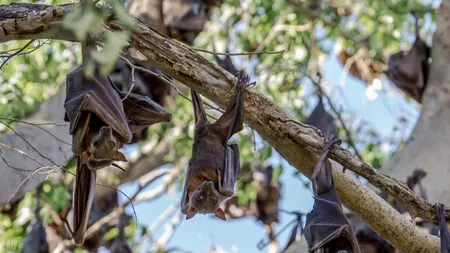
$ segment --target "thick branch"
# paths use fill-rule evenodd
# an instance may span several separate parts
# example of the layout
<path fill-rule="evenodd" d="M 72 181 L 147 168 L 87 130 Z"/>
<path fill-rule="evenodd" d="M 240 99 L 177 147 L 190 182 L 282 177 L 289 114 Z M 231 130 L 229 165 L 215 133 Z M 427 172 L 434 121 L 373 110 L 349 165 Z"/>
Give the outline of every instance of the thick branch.
<path fill-rule="evenodd" d="M 158 68 L 222 106 L 228 102 L 231 94 L 230 83 L 235 84 L 236 80 L 233 76 L 188 48 L 165 37 L 140 22 L 137 31 L 131 36 L 131 44 L 143 54 Z M 310 175 L 314 166 L 317 155 L 323 147 L 324 140 L 319 136 L 314 128 L 295 121 L 283 110 L 260 93 L 248 90 L 245 95 L 245 121 L 253 128 L 282 155 L 292 165 L 306 175 Z M 335 172 L 338 191 L 342 197 L 344 204 L 356 213 L 382 236 L 398 248 L 410 252 L 419 252 L 423 250 L 438 249 L 438 242 L 436 237 L 432 237 L 418 230 L 378 196 L 350 176 Z M 368 178 L 371 183 L 381 188 L 397 198 L 408 207 L 420 214 L 420 216 L 426 219 L 434 220 L 434 211 L 429 204 L 422 200 L 402 184 L 380 173 L 374 169 L 358 160 L 355 156 L 340 147 L 332 153 L 332 157 L 348 168 Z M 121 29 L 121 25 L 117 21 L 112 21 L 108 24 L 111 29 Z M 404 240 L 406 230 L 409 235 L 413 235 L 414 241 Z M 393 219 L 382 219 L 381 215 L 385 217 L 387 212 Z M 420 208 L 408 202 L 415 201 Z M 399 229 L 386 229 L 394 227 Z"/>
<path fill-rule="evenodd" d="M 61 23 L 62 17 L 67 13 L 72 10 L 74 4 L 69 4 L 53 6 L 27 3 L 12 3 L 7 5 L 0 5 L 0 42 L 3 42 L 11 40 L 50 38 L 62 40 L 75 41 L 74 36 L 70 33 L 61 29 L 51 31 L 51 29 L 56 27 L 56 25 Z"/>
<path fill-rule="evenodd" d="M 236 84 L 236 78 L 213 63 L 205 59 L 185 46 L 171 40 L 138 21 L 138 28 L 131 36 L 131 44 L 143 54 L 157 67 L 189 87 L 194 89 L 220 105 L 224 106 L 232 95 L 231 86 Z M 283 110 L 260 93 L 248 90 L 245 94 L 245 121 L 250 125 L 292 165 L 306 175 L 311 175 L 318 154 L 322 149 L 324 141 L 317 133 L 315 128 L 295 121 Z M 335 177 L 336 187 L 344 205 L 356 213 L 378 233 L 396 247 L 406 252 L 439 252 L 438 238 L 422 232 L 368 188 L 351 176 L 334 169 L 333 173 Z M 429 204 L 417 197 L 405 186 L 397 181 L 382 174 L 360 161 L 348 151 L 338 148 L 332 152 L 331 157 L 348 168 L 367 178 L 374 185 L 386 191 L 419 216 L 428 220 L 435 220 L 434 211 Z M 122 29 L 121 24 L 113 20 L 106 23 L 110 29 Z M 447 217 L 450 217 L 450 211 L 447 209 Z M 409 204 L 412 200 L 416 204 Z"/>

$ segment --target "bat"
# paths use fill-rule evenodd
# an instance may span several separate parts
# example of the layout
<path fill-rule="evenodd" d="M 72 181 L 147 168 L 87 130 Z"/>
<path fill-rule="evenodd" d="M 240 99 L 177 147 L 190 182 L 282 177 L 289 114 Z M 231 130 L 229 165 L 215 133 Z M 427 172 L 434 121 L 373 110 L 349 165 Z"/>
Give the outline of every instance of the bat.
<path fill-rule="evenodd" d="M 327 158 L 329 150 L 336 144 L 341 144 L 341 139 L 334 139 L 325 143 L 323 151 L 319 157 L 312 176 L 311 180 L 313 184 L 315 203 L 312 211 L 308 213 L 306 218 L 305 235 L 308 244 L 309 252 L 337 252 L 340 250 L 345 250 L 350 253 L 361 253 L 352 226 L 342 211 L 341 203 L 335 189 L 333 180 L 331 163 Z"/>
<path fill-rule="evenodd" d="M 22 253 L 44 253 L 49 252 L 49 246 L 47 241 L 45 229 L 43 225 L 43 221 L 39 213 L 41 209 L 38 196 L 41 194 L 41 187 L 38 187 L 36 194 L 37 201 L 36 206 L 34 212 L 34 219 L 31 223 L 27 230 L 23 243 Z"/>
<path fill-rule="evenodd" d="M 281 186 L 279 182 L 272 182 L 273 174 L 273 166 L 268 166 L 266 167 L 259 167 L 259 170 L 254 172 L 253 175 L 254 183 L 256 183 L 257 189 L 257 193 L 256 200 L 251 202 L 251 208 L 255 214 L 256 218 L 261 221 L 265 224 L 268 225 L 274 222 L 276 223 L 280 220 L 278 219 L 279 205 L 279 201 L 281 197 Z"/>
<path fill-rule="evenodd" d="M 296 215 L 296 223 L 293 227 L 287 243 L 283 250 L 280 252 L 285 252 L 294 242 L 298 240 L 297 238 L 301 236 L 303 234 L 302 227 L 303 227 L 302 218 L 303 214 L 299 212 L 293 212 L 291 213 Z"/>
<path fill-rule="evenodd" d="M 420 37 L 419 32 L 418 18 L 416 18 L 416 39 L 411 49 L 407 52 L 400 51 L 394 54 L 389 57 L 388 68 L 385 73 L 389 80 L 393 83 L 408 96 L 420 103 L 422 98 L 422 95 L 426 87 L 430 67 L 428 61 L 431 54 L 431 50 Z"/>
<path fill-rule="evenodd" d="M 305 122 L 306 124 L 311 125 L 317 128 L 323 133 L 323 137 L 328 138 L 332 136 L 337 136 L 337 132 L 336 127 L 334 121 L 334 117 L 325 110 L 324 105 L 322 100 L 322 96 L 319 96 L 319 100 L 318 103 L 315 108 L 311 114 Z"/>
<path fill-rule="evenodd" d="M 134 75 L 135 82 L 132 84 L 132 70 L 126 61 L 121 58 L 120 57 L 116 63 L 115 68 L 108 76 L 117 89 L 122 94 L 135 94 L 150 98 L 147 108 L 156 112 L 156 115 L 148 115 L 153 119 L 162 119 L 162 121 L 170 121 L 169 114 L 162 108 L 166 103 L 166 97 L 171 96 L 171 88 L 170 84 L 151 74 L 135 68 Z M 157 74 L 162 74 L 159 70 L 150 66 L 144 62 L 127 55 L 122 55 L 135 66 L 144 68 Z M 141 131 L 133 131 L 131 128 L 133 135 L 131 143 L 134 143 L 148 139 L 148 127 L 143 127 Z M 129 116 L 130 111 L 124 113 Z M 159 106 L 155 105 L 153 101 L 157 103 Z"/>
<path fill-rule="evenodd" d="M 436 214 L 438 219 L 440 233 L 441 243 L 441 253 L 450 253 L 450 235 L 448 231 L 447 223 L 445 219 L 445 208 L 444 204 L 440 203 L 438 203 L 435 207 Z"/>
<path fill-rule="evenodd" d="M 123 101 L 123 107 L 126 117 L 128 126 L 132 134 L 133 133 L 139 132 L 151 125 L 162 122 L 167 122 L 172 119 L 172 115 L 165 110 L 162 106 L 151 99 L 147 96 L 145 96 L 133 93 L 127 93 L 117 90 L 119 94 Z M 113 82 L 108 77 L 109 81 L 115 86 Z"/>
<path fill-rule="evenodd" d="M 352 225 L 357 239 L 361 252 L 368 253 L 394 253 L 396 249 L 385 240 L 377 234 L 365 223 L 356 215 L 353 213 L 347 213 L 346 216 Z"/>
<path fill-rule="evenodd" d="M 112 253 L 132 253 L 132 251 L 128 243 L 127 239 L 125 235 L 124 228 L 129 221 L 130 217 L 125 214 L 123 214 L 118 217 L 117 227 L 119 231 L 119 234 L 114 238 L 112 243 L 110 247 L 109 248 L 111 252 Z"/>
<path fill-rule="evenodd" d="M 182 41 L 190 45 L 192 45 L 196 37 L 203 29 L 206 22 L 210 18 L 212 13 L 211 8 L 212 6 L 207 5 L 207 2 L 211 3 L 214 0 L 172 0 L 172 1 L 163 1 L 164 23 L 168 31 L 169 37 Z"/>
<path fill-rule="evenodd" d="M 69 74 L 66 79 L 66 97 L 64 105 L 65 109 L 65 115 L 64 120 L 70 122 L 70 127 L 69 131 L 72 136 L 72 150 L 75 155 L 83 157 L 81 162 L 88 162 L 91 169 L 99 169 L 111 164 L 114 161 L 126 161 L 125 157 L 119 150 L 124 143 L 130 143 L 132 138 L 132 133 L 129 127 L 120 96 L 106 76 L 101 75 L 99 67 L 95 67 L 92 77 L 87 77 L 84 72 L 85 68 L 85 62 Z"/>
<path fill-rule="evenodd" d="M 214 123 L 208 122 L 202 103 L 200 96 L 192 89 L 191 92 L 194 110 L 195 125 L 193 146 L 192 147 L 192 156 L 190 160 L 186 175 L 181 203 L 181 212 L 186 215 L 186 219 L 190 219 L 197 213 L 213 213 L 222 220 L 226 220 L 224 211 L 220 208 L 220 204 L 229 198 L 233 196 L 235 184 L 240 175 L 239 149 L 237 144 L 228 145 L 227 143 L 230 137 L 243 129 L 244 112 L 243 107 L 244 92 L 249 79 L 247 75 L 240 74 L 236 88 L 237 92 L 231 99 L 227 108 L 223 115 Z"/>

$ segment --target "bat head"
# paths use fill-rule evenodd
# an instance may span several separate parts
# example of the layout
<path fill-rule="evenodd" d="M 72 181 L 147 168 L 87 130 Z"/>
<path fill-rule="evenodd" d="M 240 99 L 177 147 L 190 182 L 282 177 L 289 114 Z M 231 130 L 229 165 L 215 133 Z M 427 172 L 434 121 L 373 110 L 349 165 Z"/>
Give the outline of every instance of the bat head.
<path fill-rule="evenodd" d="M 225 214 L 223 210 L 219 207 L 221 202 L 221 195 L 216 189 L 212 181 L 205 181 L 196 189 L 192 195 L 191 200 L 191 205 L 187 212 L 187 219 L 191 218 L 197 213 L 213 213 L 220 219 L 225 220 Z"/>
<path fill-rule="evenodd" d="M 96 135 L 92 137 L 88 150 L 91 155 L 91 158 L 98 160 L 102 160 L 111 159 L 118 161 L 126 161 L 125 156 L 117 150 L 120 148 L 120 143 L 114 135 L 111 127 L 107 126 L 102 126 L 99 131 Z"/>

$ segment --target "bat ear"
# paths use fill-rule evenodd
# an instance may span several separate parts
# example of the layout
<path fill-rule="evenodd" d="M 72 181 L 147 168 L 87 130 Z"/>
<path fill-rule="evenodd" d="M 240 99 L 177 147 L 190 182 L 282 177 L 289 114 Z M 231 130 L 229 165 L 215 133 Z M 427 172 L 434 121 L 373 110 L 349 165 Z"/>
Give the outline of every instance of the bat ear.
<path fill-rule="evenodd" d="M 186 220 L 190 219 L 195 216 L 197 212 L 192 208 L 190 208 L 187 210 L 186 219 Z"/>
<path fill-rule="evenodd" d="M 119 151 L 117 151 L 114 157 L 114 160 L 119 161 L 128 162 L 124 154 Z"/>
<path fill-rule="evenodd" d="M 226 219 L 224 211 L 220 208 L 219 208 L 217 209 L 216 209 L 215 213 L 216 217 L 222 220 L 226 221 Z"/>

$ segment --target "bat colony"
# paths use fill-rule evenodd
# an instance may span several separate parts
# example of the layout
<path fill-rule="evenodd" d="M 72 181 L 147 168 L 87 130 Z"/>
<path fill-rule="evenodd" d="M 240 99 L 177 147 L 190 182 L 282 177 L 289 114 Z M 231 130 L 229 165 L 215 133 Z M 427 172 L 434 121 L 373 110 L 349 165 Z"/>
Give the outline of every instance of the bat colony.
<path fill-rule="evenodd" d="M 72 137 L 72 150 L 76 157 L 76 175 L 72 200 L 72 205 L 67 225 L 76 244 L 80 245 L 84 243 L 96 186 L 96 171 L 113 164 L 117 161 L 127 161 L 125 155 L 118 150 L 124 145 L 147 139 L 148 126 L 162 122 L 169 122 L 173 116 L 164 109 L 164 98 L 170 89 L 167 84 L 152 76 L 142 74 L 136 74 L 136 87 L 123 78 L 120 71 L 126 69 L 124 60 L 119 60 L 116 65 L 121 67 L 106 75 L 102 74 L 98 65 L 94 66 L 93 74 L 88 77 L 85 73 L 88 56 L 97 50 L 95 42 L 89 41 L 82 46 L 83 63 L 66 77 L 65 121 L 70 123 L 70 133 Z M 214 123 L 208 122 L 201 98 L 197 92 L 191 89 L 195 126 L 191 157 L 186 173 L 180 209 L 188 220 L 198 213 L 213 213 L 218 219 L 226 220 L 224 211 L 220 206 L 234 195 L 236 183 L 240 175 L 239 148 L 237 144 L 227 144 L 230 138 L 243 129 L 244 111 L 244 93 L 249 83 L 249 76 L 237 72 L 230 59 L 226 58 L 221 64 L 238 77 L 235 93 L 222 116 Z M 334 146 L 342 142 L 338 139 L 326 140 L 322 153 L 318 159 L 311 179 L 313 184 L 315 203 L 312 211 L 307 214 L 304 233 L 308 246 L 309 252 L 322 253 L 342 252 L 361 253 L 360 247 L 352 225 L 344 213 L 334 186 L 331 164 L 327 157 L 328 153 Z M 405 56 L 398 54 L 392 56 L 387 76 L 413 98 L 420 101 L 426 83 L 427 67 L 426 62 L 430 51 L 417 35 L 416 41 L 410 52 Z M 280 190 L 270 185 L 273 168 L 269 166 L 265 171 L 267 179 L 261 185 L 255 208 L 259 220 L 269 223 L 278 221 L 278 201 L 280 197 Z M 319 127 L 328 139 L 336 134 L 333 117 L 326 112 L 321 99 L 307 123 Z M 441 252 L 450 253 L 450 238 L 445 219 L 445 209 L 443 203 L 435 206 L 439 221 L 439 232 L 441 239 Z M 119 217 L 120 232 L 118 238 L 114 243 L 114 252 L 131 252 L 127 244 L 123 233 L 124 221 Z M 423 190 L 420 181 L 426 175 L 419 171 L 408 179 L 408 185 L 411 189 L 418 185 L 422 194 Z M 302 223 L 300 213 L 286 248 L 294 242 Z M 134 64 L 158 72 L 156 69 L 128 58 Z M 417 81 L 412 88 L 412 78 Z"/>

